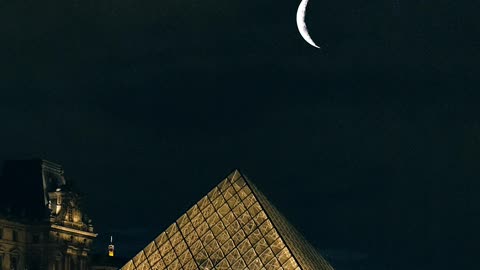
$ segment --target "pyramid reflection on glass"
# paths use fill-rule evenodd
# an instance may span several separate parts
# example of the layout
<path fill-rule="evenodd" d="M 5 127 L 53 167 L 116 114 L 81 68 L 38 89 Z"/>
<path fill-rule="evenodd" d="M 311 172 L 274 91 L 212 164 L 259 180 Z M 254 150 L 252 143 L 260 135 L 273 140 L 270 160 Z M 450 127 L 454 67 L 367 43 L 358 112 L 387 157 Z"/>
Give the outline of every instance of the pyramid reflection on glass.
<path fill-rule="evenodd" d="M 184 214 L 122 268 L 122 270 L 141 270 L 154 269 L 181 270 L 213 269 L 224 270 L 228 269 L 241 270 L 275 270 L 279 269 L 290 270 L 330 270 L 334 269 L 325 260 L 287 221 L 255 186 L 244 176 L 237 169 Z"/>

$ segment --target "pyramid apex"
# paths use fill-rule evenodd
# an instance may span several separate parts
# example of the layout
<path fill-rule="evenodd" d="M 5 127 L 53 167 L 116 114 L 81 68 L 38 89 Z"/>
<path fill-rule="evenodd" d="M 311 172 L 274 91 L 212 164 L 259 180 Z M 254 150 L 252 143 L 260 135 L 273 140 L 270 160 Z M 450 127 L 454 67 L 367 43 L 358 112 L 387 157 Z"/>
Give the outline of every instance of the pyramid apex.
<path fill-rule="evenodd" d="M 240 171 L 241 170 L 237 168 L 233 170 L 227 177 L 228 180 L 232 183 L 234 182 L 239 178 L 243 176 L 242 172 Z"/>
<path fill-rule="evenodd" d="M 242 174 L 241 169 L 237 168 L 233 169 L 234 170 L 230 173 L 233 174 Z"/>

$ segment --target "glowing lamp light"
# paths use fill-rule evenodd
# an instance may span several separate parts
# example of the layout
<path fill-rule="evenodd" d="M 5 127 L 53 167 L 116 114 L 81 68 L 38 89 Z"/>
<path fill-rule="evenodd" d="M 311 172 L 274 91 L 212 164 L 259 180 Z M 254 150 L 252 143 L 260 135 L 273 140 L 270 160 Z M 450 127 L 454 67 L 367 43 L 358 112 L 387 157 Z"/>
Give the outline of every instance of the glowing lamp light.
<path fill-rule="evenodd" d="M 111 235 L 111 242 L 109 246 L 108 247 L 108 256 L 110 257 L 114 257 L 114 247 L 113 242 L 113 238 Z"/>
<path fill-rule="evenodd" d="M 113 257 L 114 255 L 114 245 L 109 245 L 108 254 L 108 256 Z"/>

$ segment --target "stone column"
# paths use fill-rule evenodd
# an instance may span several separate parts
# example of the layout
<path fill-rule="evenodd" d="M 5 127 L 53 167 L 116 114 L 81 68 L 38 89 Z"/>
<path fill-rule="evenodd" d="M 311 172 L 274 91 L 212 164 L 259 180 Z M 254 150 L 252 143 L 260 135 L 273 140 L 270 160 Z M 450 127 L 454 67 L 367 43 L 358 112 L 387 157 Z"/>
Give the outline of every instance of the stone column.
<path fill-rule="evenodd" d="M 10 268 L 10 255 L 9 253 L 5 253 L 3 265 L 4 265 L 4 269 L 8 269 L 9 270 Z"/>

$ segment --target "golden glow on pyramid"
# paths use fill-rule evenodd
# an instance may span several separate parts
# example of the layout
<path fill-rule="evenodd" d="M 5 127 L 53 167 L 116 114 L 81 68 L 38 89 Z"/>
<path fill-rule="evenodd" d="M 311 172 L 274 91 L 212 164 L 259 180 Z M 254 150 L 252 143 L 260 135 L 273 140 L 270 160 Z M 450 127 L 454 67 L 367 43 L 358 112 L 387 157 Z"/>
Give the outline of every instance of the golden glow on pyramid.
<path fill-rule="evenodd" d="M 318 253 L 313 247 L 304 240 L 301 236 L 269 202 L 257 188 L 238 171 L 235 171 L 224 180 L 184 214 L 122 268 L 122 270 L 141 270 L 154 269 L 182 270 L 213 269 L 224 270 L 228 269 L 249 270 L 329 270 L 333 269 Z"/>

